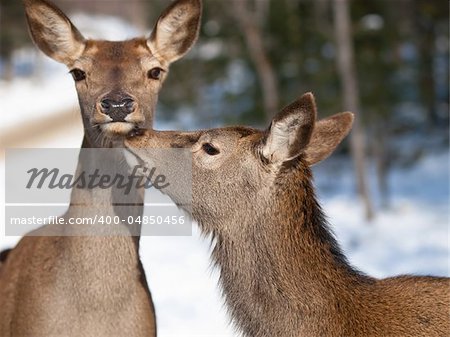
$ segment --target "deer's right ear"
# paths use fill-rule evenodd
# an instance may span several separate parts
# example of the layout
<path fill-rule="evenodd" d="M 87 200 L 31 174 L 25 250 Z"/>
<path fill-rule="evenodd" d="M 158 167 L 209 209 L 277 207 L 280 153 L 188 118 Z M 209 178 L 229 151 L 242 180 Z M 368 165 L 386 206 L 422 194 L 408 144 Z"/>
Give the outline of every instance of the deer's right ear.
<path fill-rule="evenodd" d="M 63 63 L 69 66 L 78 58 L 80 57 L 85 47 L 85 40 L 81 34 L 68 18 L 61 10 L 51 3 L 45 0 L 24 0 L 25 11 L 31 36 L 36 45 L 48 56 L 59 62 Z"/>
<path fill-rule="evenodd" d="M 177 0 L 168 7 L 160 16 L 147 42 L 150 49 L 157 58 L 161 58 L 167 62 L 171 63 L 177 60 L 186 54 L 196 41 L 200 30 L 200 26 L 202 10 L 202 5 L 201 0 Z"/>
<path fill-rule="evenodd" d="M 310 165 L 313 165 L 323 160 L 328 157 L 348 134 L 350 132 L 354 119 L 353 113 L 349 112 L 345 112 L 330 116 L 330 117 L 320 120 L 316 123 L 309 143 L 305 151 L 305 158 Z"/>
<path fill-rule="evenodd" d="M 265 137 L 262 149 L 262 155 L 271 162 L 276 163 L 284 162 L 292 159 L 301 154 L 309 143 L 314 126 L 317 112 L 314 97 L 311 93 L 307 93 L 297 100 L 286 107 L 274 117 Z"/>

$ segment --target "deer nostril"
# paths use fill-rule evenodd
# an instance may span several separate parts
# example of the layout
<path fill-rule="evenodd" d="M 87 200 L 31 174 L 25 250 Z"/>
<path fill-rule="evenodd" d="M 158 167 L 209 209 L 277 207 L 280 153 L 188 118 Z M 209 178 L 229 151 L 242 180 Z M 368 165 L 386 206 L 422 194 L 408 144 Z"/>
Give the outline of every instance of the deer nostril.
<path fill-rule="evenodd" d="M 128 113 L 132 113 L 133 112 L 135 108 L 135 104 L 134 100 L 127 98 L 129 99 L 124 99 L 122 102 L 122 104 L 125 108 Z"/>
<path fill-rule="evenodd" d="M 112 106 L 112 104 L 110 100 L 106 99 L 105 99 L 100 102 L 100 104 L 102 109 L 104 113 L 108 113 L 110 110 Z"/>

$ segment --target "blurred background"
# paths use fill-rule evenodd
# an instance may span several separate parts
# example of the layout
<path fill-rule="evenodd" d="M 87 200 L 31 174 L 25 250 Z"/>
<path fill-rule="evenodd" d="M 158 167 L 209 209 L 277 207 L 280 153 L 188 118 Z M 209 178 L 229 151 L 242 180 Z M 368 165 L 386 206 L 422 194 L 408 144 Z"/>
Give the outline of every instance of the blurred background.
<path fill-rule="evenodd" d="M 316 186 L 326 213 L 351 262 L 363 271 L 379 277 L 403 273 L 449 275 L 449 2 L 440 0 L 351 1 L 333 0 L 204 0 L 204 12 L 200 39 L 193 50 L 173 66 L 161 92 L 156 118 L 156 129 L 194 129 L 236 124 L 265 127 L 274 113 L 304 92 L 311 91 L 315 94 L 321 118 L 347 109 L 358 114 L 353 133 L 334 156 L 314 168 Z M 21 0 L 0 0 L 0 102 L 2 119 L 0 125 L 0 168 L 4 177 L 4 149 L 10 147 L 60 147 L 77 148 L 81 145 L 82 129 L 73 81 L 66 68 L 47 58 L 33 46 L 28 34 Z M 142 257 L 155 300 L 161 336 L 233 336 L 216 284 L 217 276 L 208 261 L 209 244 L 194 230 L 193 237 L 183 238 L 165 237 L 141 238 Z M 54 0 L 86 37 L 119 40 L 149 33 L 161 12 L 170 2 L 166 0 Z M 1 235 L 0 249 L 13 245 L 18 238 Z M 0 199 L 4 205 L 4 181 L 2 177 Z"/>

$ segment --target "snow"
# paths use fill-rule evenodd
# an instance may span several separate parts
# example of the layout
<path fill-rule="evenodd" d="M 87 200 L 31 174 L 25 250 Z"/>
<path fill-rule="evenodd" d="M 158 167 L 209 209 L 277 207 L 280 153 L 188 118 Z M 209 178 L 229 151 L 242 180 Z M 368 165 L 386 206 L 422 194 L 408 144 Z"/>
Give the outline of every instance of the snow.
<path fill-rule="evenodd" d="M 395 205 L 390 209 L 379 212 L 374 223 L 364 224 L 361 218 L 361 209 L 359 203 L 353 198 L 343 197 L 326 198 L 324 204 L 325 211 L 333 225 L 333 228 L 351 263 L 370 275 L 377 277 L 385 277 L 403 274 L 438 275 L 449 276 L 449 240 L 448 217 L 448 206 L 440 205 L 431 206 L 421 202 L 395 198 Z"/>
<path fill-rule="evenodd" d="M 361 204 L 354 192 L 354 177 L 349 159 L 332 157 L 314 169 L 321 202 L 336 235 L 351 263 L 364 272 L 377 277 L 383 277 L 406 273 L 449 276 L 449 152 L 429 153 L 412 168 L 394 168 L 389 177 L 391 189 L 391 206 L 387 209 L 377 208 L 377 218 L 371 223 L 365 223 Z M 192 237 L 141 237 L 141 256 L 154 299 L 158 318 L 158 333 L 160 337 L 201 336 L 232 336 L 236 334 L 230 326 L 217 284 L 217 272 L 210 267 L 209 256 L 210 248 L 208 242 L 200 237 L 198 230 L 194 228 Z M 0 99 L 2 103 L 2 122 L 0 126 L 0 135 L 4 132 L 19 131 L 23 123 L 31 123 L 76 107 L 76 96 L 72 80 L 63 66 L 53 66 L 51 74 L 42 82 L 19 79 L 7 84 L 0 82 Z M 51 133 L 43 132 L 43 136 L 32 141 L 33 147 L 79 147 L 82 136 L 81 124 L 77 125 L 72 123 Z M 0 154 L 0 217 L 4 219 L 4 156 Z M 7 237 L 0 235 L 0 249 L 11 247 L 18 241 L 19 237 Z M 375 180 L 371 173 L 371 187 Z"/>
<path fill-rule="evenodd" d="M 16 80 L 11 83 L 0 82 L 0 100 L 2 103 L 2 122 L 0 125 L 0 133 L 5 133 L 10 130 L 21 126 L 24 124 L 31 124 L 43 119 L 49 118 L 66 110 L 72 109 L 78 106 L 76 93 L 72 78 L 67 71 L 62 65 L 58 70 L 47 79 L 43 80 L 38 83 L 28 79 L 20 79 Z"/>
<path fill-rule="evenodd" d="M 390 192 L 390 205 L 386 210 L 377 205 L 377 214 L 374 222 L 366 223 L 363 216 L 363 208 L 354 191 L 351 164 L 348 159 L 332 157 L 315 169 L 315 180 L 324 209 L 341 244 L 351 263 L 363 271 L 375 277 L 384 277 L 402 274 L 410 274 L 450 276 L 449 188 L 449 151 L 438 151 L 429 154 L 421 159 L 415 166 L 407 168 L 395 167 L 388 176 Z M 380 205 L 379 197 L 376 192 L 374 175 L 370 169 L 369 184 L 375 197 L 375 204 Z"/>

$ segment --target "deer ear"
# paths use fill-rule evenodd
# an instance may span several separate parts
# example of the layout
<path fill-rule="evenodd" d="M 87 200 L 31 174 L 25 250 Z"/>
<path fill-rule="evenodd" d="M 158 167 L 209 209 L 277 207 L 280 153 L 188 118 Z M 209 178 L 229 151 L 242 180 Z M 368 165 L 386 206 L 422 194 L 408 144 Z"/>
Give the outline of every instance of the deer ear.
<path fill-rule="evenodd" d="M 348 134 L 350 131 L 353 123 L 354 117 L 353 113 L 349 112 L 343 112 L 345 113 L 336 114 L 328 118 L 320 120 L 316 123 L 309 143 L 305 151 L 305 158 L 311 166 L 323 160 L 328 157 Z"/>
<path fill-rule="evenodd" d="M 274 117 L 268 130 L 262 150 L 262 155 L 271 162 L 282 162 L 290 160 L 300 155 L 309 143 L 314 126 L 317 112 L 314 97 L 311 93 L 307 93 L 297 100 L 286 107 Z"/>
<path fill-rule="evenodd" d="M 169 63 L 176 61 L 187 53 L 197 39 L 199 33 L 200 27 L 202 8 L 201 0 L 177 0 L 164 11 L 159 18 L 147 42 L 150 49 L 155 56 L 163 59 Z"/>
<path fill-rule="evenodd" d="M 78 58 L 80 57 L 85 47 L 85 40 L 81 34 L 62 11 L 50 2 L 43 0 L 24 0 L 25 11 L 31 36 L 35 44 L 48 56 L 59 62 L 69 65 Z"/>

